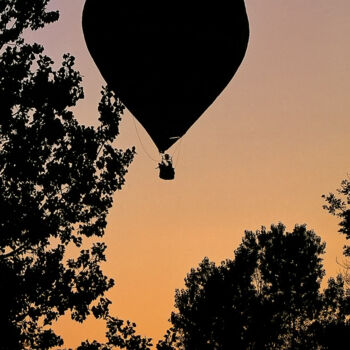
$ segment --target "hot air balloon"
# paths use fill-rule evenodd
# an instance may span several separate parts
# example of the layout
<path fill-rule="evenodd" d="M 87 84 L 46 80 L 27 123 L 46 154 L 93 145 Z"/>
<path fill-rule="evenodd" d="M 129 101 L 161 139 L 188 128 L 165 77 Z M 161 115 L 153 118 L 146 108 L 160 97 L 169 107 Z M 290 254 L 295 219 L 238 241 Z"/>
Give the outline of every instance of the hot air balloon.
<path fill-rule="evenodd" d="M 128 109 L 146 130 L 162 154 L 188 131 L 193 124 L 213 102 L 234 76 L 244 57 L 247 47 L 249 35 L 249 25 L 244 0 L 218 1 L 156 1 L 86 0 L 83 13 L 83 31 L 88 49 L 101 73 L 108 84 Z"/>

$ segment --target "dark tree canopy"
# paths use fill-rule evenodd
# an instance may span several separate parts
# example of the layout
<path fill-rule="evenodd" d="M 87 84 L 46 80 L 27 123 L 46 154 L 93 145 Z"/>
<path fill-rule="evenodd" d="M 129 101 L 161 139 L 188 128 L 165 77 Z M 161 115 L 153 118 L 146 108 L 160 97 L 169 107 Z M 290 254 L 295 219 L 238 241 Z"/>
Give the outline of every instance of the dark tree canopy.
<path fill-rule="evenodd" d="M 135 154 L 134 149 L 121 150 L 114 147 L 113 143 L 119 132 L 119 123 L 124 107 L 108 88 L 103 89 L 99 107 L 99 125 L 95 127 L 81 125 L 75 118 L 72 109 L 83 96 L 82 78 L 74 68 L 74 57 L 65 53 L 60 69 L 54 70 L 52 60 L 44 54 L 44 48 L 37 44 L 26 44 L 20 35 L 27 28 L 34 30 L 58 19 L 58 12 L 46 12 L 47 0 L 8 0 L 0 2 L 0 215 L 0 326 L 1 331 L 0 348 L 9 350 L 38 349 L 48 349 L 63 344 L 63 339 L 52 330 L 52 323 L 69 311 L 73 320 L 83 322 L 89 314 L 106 319 L 108 343 L 104 344 L 93 343 L 100 348 L 108 349 L 118 346 L 130 349 L 149 349 L 150 340 L 136 335 L 133 324 L 124 322 L 109 315 L 108 307 L 111 301 L 103 297 L 104 293 L 113 286 L 114 281 L 106 276 L 101 269 L 101 264 L 105 259 L 106 244 L 97 240 L 87 241 L 88 237 L 102 237 L 105 231 L 107 214 L 112 205 L 114 193 L 122 188 L 127 170 Z M 68 248 L 74 246 L 78 254 L 68 255 Z M 86 341 L 80 349 L 93 348 Z"/>
<path fill-rule="evenodd" d="M 38 0 L 34 1 L 28 0 L 1 0 L 0 5 L 0 12 L 1 16 L 0 23 L 0 49 L 6 44 L 16 42 L 23 31 L 28 28 L 35 30 L 43 27 L 47 24 L 56 21 L 59 15 L 57 11 L 47 12 L 46 7 L 50 0 Z"/>
<path fill-rule="evenodd" d="M 305 226 L 296 226 L 292 233 L 286 233 L 284 225 L 280 224 L 268 230 L 264 228 L 256 232 L 246 231 L 242 242 L 236 251 L 234 259 L 224 261 L 218 266 L 206 258 L 201 263 L 197 269 L 192 269 L 185 279 L 185 289 L 175 291 L 175 306 L 177 311 L 172 313 L 171 318 L 172 327 L 162 342 L 158 343 L 158 350 L 180 349 L 193 350 L 215 349 L 219 350 L 244 349 L 330 349 L 328 337 L 336 333 L 344 338 L 350 329 L 345 315 L 349 315 L 349 300 L 345 293 L 342 277 L 331 279 L 325 291 L 321 294 L 320 285 L 324 273 L 321 256 L 324 252 L 326 246 L 313 231 L 307 230 Z"/>
<path fill-rule="evenodd" d="M 324 205 L 324 209 L 328 210 L 332 215 L 338 216 L 341 220 L 339 224 L 340 227 L 339 232 L 345 235 L 346 239 L 349 240 L 350 238 L 350 178 L 342 180 L 340 188 L 337 191 L 338 195 L 331 193 L 322 196 L 328 204 Z M 344 255 L 350 257 L 350 246 L 344 246 Z"/>

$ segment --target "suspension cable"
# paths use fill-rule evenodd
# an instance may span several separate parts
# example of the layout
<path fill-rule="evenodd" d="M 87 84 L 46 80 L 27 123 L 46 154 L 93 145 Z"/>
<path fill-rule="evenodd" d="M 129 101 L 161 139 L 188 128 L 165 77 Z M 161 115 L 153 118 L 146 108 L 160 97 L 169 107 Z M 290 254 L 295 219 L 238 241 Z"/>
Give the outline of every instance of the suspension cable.
<path fill-rule="evenodd" d="M 135 118 L 132 114 L 132 118 L 134 125 L 136 133 L 142 148 L 144 152 L 148 157 L 151 160 L 158 163 L 159 161 L 153 158 L 148 152 L 143 144 L 143 143 L 140 137 L 135 120 Z"/>
<path fill-rule="evenodd" d="M 181 137 L 178 144 L 177 144 L 176 148 L 173 153 L 173 160 L 175 156 L 176 153 L 176 157 L 174 162 L 174 166 L 175 168 L 178 164 L 178 162 L 180 157 L 182 146 L 181 148 L 182 144 L 183 138 Z"/>

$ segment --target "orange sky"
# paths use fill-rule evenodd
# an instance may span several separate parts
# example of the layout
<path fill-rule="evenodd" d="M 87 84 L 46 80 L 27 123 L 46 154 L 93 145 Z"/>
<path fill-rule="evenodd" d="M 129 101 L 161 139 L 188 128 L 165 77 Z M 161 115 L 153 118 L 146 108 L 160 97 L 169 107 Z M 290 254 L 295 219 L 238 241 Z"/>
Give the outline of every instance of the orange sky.
<path fill-rule="evenodd" d="M 327 252 L 325 260 L 328 276 L 340 271 L 334 260 L 341 257 L 344 241 L 337 231 L 337 220 L 322 210 L 322 194 L 336 189 L 349 170 L 350 128 L 349 113 L 350 53 L 349 39 L 350 27 L 350 2 L 346 0 L 291 1 L 259 0 L 245 0 L 251 28 L 251 37 L 246 57 L 236 76 L 220 96 L 184 137 L 181 146 L 172 148 L 179 151 L 175 181 L 167 182 L 159 180 L 155 163 L 146 156 L 137 137 L 132 119 L 127 111 L 122 122 L 118 146 L 123 147 L 135 145 L 139 152 L 130 168 L 125 188 L 116 195 L 116 201 L 110 212 L 106 237 L 108 248 L 105 271 L 118 282 L 109 295 L 113 302 L 112 310 L 122 318 L 128 318 L 136 322 L 141 333 L 157 340 L 164 334 L 174 302 L 174 289 L 182 286 L 186 273 L 206 256 L 218 262 L 229 257 L 238 245 L 245 229 L 253 230 L 281 221 L 291 230 L 296 223 L 305 223 L 327 242 Z M 77 58 L 77 68 L 83 73 L 86 98 L 77 109 L 78 120 L 88 124 L 95 124 L 97 120 L 97 104 L 101 87 L 104 83 L 85 46 L 81 28 L 81 13 L 84 0 L 53 0 L 50 7 L 61 9 L 61 21 L 30 37 L 46 45 L 48 54 L 58 61 L 64 52 L 71 52 Z M 76 347 L 84 338 L 103 337 L 104 326 L 91 321 L 82 326 L 74 324 L 66 318 L 57 324 L 66 340 L 66 346 Z M 138 125 L 139 134 L 148 153 L 157 159 L 157 151 L 145 132 Z"/>

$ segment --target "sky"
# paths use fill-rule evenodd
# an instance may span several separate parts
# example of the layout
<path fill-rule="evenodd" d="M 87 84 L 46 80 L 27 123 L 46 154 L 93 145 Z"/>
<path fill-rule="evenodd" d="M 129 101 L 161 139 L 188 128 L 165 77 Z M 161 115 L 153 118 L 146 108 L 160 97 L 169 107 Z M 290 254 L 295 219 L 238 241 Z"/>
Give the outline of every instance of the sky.
<path fill-rule="evenodd" d="M 306 224 L 327 242 L 324 260 L 328 278 L 341 270 L 335 259 L 341 260 L 344 240 L 338 232 L 337 220 L 322 209 L 323 202 L 321 195 L 335 190 L 350 170 L 350 122 L 349 118 L 350 48 L 348 36 L 350 32 L 350 2 L 346 0 L 320 0 L 316 1 L 294 0 L 245 0 L 250 24 L 250 40 L 244 61 L 232 81 L 183 138 L 169 150 L 175 155 L 176 177 L 173 182 L 159 180 L 154 159 L 158 159 L 157 149 L 139 124 L 135 124 L 129 112 L 125 112 L 116 146 L 123 148 L 136 146 L 137 154 L 127 174 L 125 187 L 116 194 L 114 205 L 110 211 L 105 238 L 108 248 L 104 271 L 116 281 L 116 285 L 107 295 L 113 302 L 111 309 L 116 316 L 136 322 L 140 333 L 158 341 L 169 327 L 168 320 L 174 305 L 174 290 L 182 287 L 186 274 L 206 256 L 216 262 L 233 257 L 233 252 L 238 246 L 245 230 L 254 230 L 282 221 L 290 232 L 296 224 Z M 59 63 L 64 52 L 71 52 L 76 58 L 76 67 L 84 77 L 85 98 L 75 110 L 78 121 L 91 125 L 97 125 L 97 108 L 101 87 L 105 83 L 86 48 L 81 27 L 81 17 L 84 0 L 52 0 L 49 8 L 61 10 L 60 21 L 30 35 L 30 39 L 45 44 L 47 54 Z M 90 319 L 83 325 L 75 324 L 65 317 L 55 326 L 66 340 L 65 346 L 75 347 L 84 339 L 103 339 L 104 325 Z"/>

